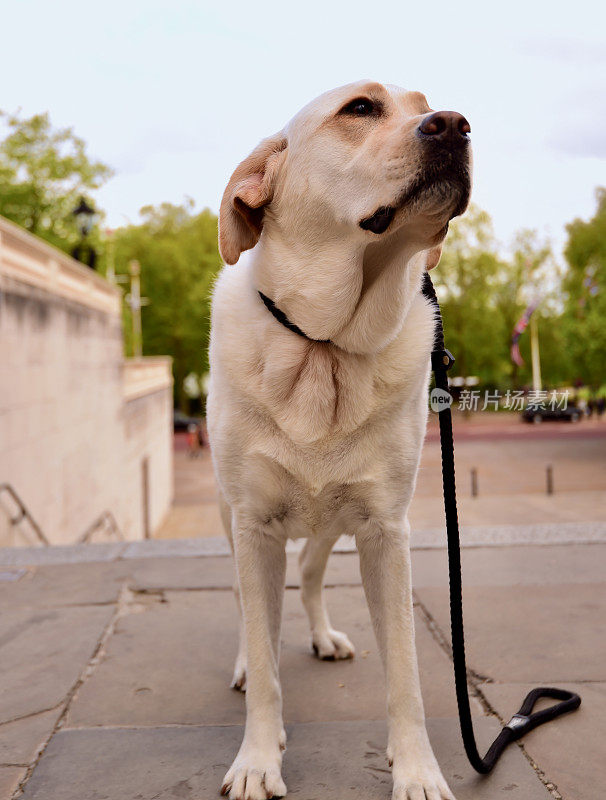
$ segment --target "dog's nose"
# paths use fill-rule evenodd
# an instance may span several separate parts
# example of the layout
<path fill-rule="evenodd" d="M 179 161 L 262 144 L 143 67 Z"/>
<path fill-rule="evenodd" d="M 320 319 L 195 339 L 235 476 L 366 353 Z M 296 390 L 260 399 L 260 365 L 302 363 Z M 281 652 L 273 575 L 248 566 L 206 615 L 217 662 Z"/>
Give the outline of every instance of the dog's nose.
<path fill-rule="evenodd" d="M 466 118 L 458 112 L 450 111 L 439 111 L 429 115 L 421 122 L 417 129 L 421 135 L 446 146 L 459 146 L 468 142 L 468 135 L 470 132 L 470 126 Z"/>

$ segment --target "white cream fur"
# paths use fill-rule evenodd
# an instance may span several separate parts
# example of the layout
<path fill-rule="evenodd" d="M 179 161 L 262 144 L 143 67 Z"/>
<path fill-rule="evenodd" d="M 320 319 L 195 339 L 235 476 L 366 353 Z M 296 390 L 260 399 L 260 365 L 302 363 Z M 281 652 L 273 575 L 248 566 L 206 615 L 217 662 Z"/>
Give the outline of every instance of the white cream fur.
<path fill-rule="evenodd" d="M 228 187 L 221 212 L 221 246 L 227 261 L 235 261 L 241 248 L 256 246 L 220 273 L 213 296 L 211 348 L 211 385 L 207 409 L 213 461 L 222 499 L 223 519 L 234 550 L 243 620 L 233 685 L 247 690 L 247 722 L 242 745 L 223 785 L 232 800 L 261 800 L 287 792 L 280 773 L 285 742 L 278 668 L 286 538 L 308 538 L 301 556 L 303 601 L 309 616 L 313 643 L 320 657 L 352 657 L 353 646 L 345 634 L 332 629 L 322 595 L 322 580 L 329 552 L 341 533 L 356 535 L 363 582 L 386 673 L 389 726 L 388 755 L 393 764 L 394 800 L 453 798 L 436 763 L 426 734 L 414 640 L 407 511 L 413 493 L 427 415 L 427 391 L 434 324 L 433 311 L 419 290 L 428 255 L 440 243 L 452 209 L 449 198 L 430 196 L 398 212 L 388 232 L 379 236 L 361 229 L 358 222 L 393 200 L 418 173 L 420 156 L 414 130 L 429 109 L 422 95 L 365 82 L 329 92 L 305 108 L 281 133 L 264 144 L 272 161 L 271 181 L 255 161 L 251 178 L 244 161 L 236 182 Z M 362 135 L 343 133 L 330 122 L 343 103 L 368 94 L 381 97 L 390 114 Z M 254 209 L 255 190 L 262 184 L 264 215 L 260 236 L 234 216 L 238 191 Z M 260 301 L 259 288 L 312 338 L 333 340 L 334 344 L 312 343 L 281 326 Z"/>

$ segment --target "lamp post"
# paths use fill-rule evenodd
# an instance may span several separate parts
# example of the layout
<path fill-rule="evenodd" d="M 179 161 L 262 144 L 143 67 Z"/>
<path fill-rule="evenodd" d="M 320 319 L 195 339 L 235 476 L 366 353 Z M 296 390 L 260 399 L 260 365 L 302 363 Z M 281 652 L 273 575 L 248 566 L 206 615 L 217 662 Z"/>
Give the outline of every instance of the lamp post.
<path fill-rule="evenodd" d="M 542 390 L 541 368 L 540 362 L 539 343 L 538 329 L 536 315 L 530 317 L 530 333 L 531 353 L 532 379 L 533 389 L 536 393 Z"/>
<path fill-rule="evenodd" d="M 130 293 L 126 295 L 125 300 L 131 311 L 133 344 L 133 358 L 140 358 L 142 354 L 142 336 L 141 309 L 143 305 L 149 304 L 149 299 L 141 296 L 140 289 L 140 263 L 136 260 L 129 261 L 130 285 Z"/>
<path fill-rule="evenodd" d="M 72 249 L 72 257 L 95 270 L 96 266 L 97 255 L 95 249 L 89 244 L 87 240 L 95 221 L 96 213 L 95 209 L 88 204 L 85 198 L 81 196 L 78 204 L 71 213 L 75 217 L 81 238 L 80 242 Z"/>
<path fill-rule="evenodd" d="M 109 282 L 115 285 L 116 284 L 115 263 L 114 238 L 114 230 L 109 228 L 105 229 L 106 259 L 106 277 Z"/>

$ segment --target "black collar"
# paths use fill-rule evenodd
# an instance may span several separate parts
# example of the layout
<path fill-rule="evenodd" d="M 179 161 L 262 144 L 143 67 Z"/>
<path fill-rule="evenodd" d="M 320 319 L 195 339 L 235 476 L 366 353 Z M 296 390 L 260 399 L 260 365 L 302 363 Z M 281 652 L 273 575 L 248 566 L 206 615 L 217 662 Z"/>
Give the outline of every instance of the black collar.
<path fill-rule="evenodd" d="M 278 322 L 291 331 L 311 342 L 324 343 L 332 343 L 330 339 L 322 340 L 314 339 L 310 337 L 300 328 L 294 323 L 289 320 L 285 313 L 278 308 L 272 300 L 260 291 L 257 292 L 266 307 Z M 439 311 L 439 307 L 435 291 L 429 274 L 426 270 L 423 275 L 422 288 L 422 293 L 432 304 Z"/>
<path fill-rule="evenodd" d="M 278 322 L 279 322 L 286 328 L 309 341 L 321 343 L 331 343 L 331 339 L 322 340 L 314 339 L 310 337 L 294 323 L 289 320 L 285 313 L 278 308 L 272 300 L 260 291 L 257 291 L 259 295 L 266 307 Z"/>

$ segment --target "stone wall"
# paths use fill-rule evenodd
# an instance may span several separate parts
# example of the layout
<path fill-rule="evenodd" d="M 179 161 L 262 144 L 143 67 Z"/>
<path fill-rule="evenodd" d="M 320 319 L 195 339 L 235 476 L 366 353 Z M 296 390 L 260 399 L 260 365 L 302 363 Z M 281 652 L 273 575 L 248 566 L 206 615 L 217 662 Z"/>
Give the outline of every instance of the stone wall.
<path fill-rule="evenodd" d="M 103 511 L 111 511 L 125 539 L 139 539 L 151 534 L 167 513 L 172 497 L 172 379 L 168 357 L 124 361 L 122 339 L 119 291 L 97 274 L 0 217 L 0 482 L 12 485 L 52 544 L 75 542 Z M 27 536 L 28 525 L 9 526 L 6 513 L 0 508 L 0 544 L 25 544 L 34 540 Z M 15 509 L 6 492 L 0 494 L 0 502 L 5 510 Z"/>

